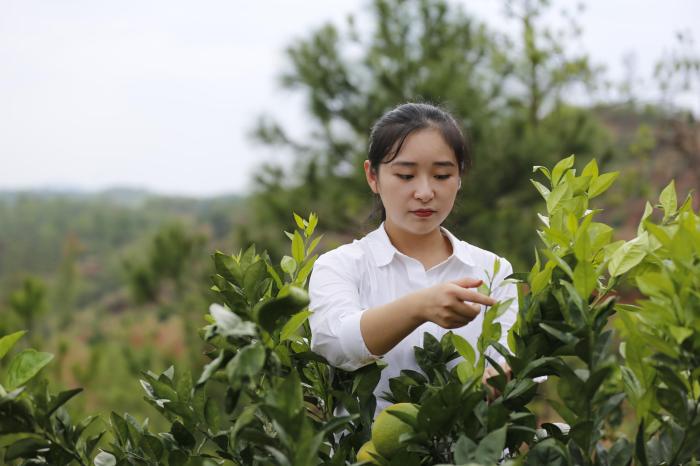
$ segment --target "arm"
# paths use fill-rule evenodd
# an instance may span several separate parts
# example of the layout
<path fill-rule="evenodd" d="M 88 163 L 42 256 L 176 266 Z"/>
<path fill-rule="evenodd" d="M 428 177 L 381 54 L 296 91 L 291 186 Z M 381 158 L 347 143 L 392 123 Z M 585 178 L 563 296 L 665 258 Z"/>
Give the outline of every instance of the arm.
<path fill-rule="evenodd" d="M 444 283 L 409 294 L 385 305 L 369 309 L 364 312 L 360 321 L 362 337 L 369 350 L 374 354 L 383 354 L 389 351 L 414 330 L 425 322 L 430 321 L 449 329 L 461 327 L 473 320 L 480 312 L 478 304 L 493 305 L 496 301 L 473 290 L 483 282 L 477 279 L 465 278 L 456 281 Z"/>
<path fill-rule="evenodd" d="M 358 286 L 352 264 L 338 262 L 331 256 L 319 258 L 314 267 L 309 287 L 312 314 L 309 319 L 312 332 L 311 350 L 323 356 L 334 366 L 346 370 L 356 370 L 389 351 L 416 328 L 426 321 L 432 321 L 445 328 L 458 328 L 473 320 L 479 313 L 479 304 L 491 305 L 495 302 L 492 298 L 482 295 L 473 289 L 481 284 L 480 280 L 467 278 L 437 285 L 405 296 L 385 305 L 363 310 L 360 304 Z"/>

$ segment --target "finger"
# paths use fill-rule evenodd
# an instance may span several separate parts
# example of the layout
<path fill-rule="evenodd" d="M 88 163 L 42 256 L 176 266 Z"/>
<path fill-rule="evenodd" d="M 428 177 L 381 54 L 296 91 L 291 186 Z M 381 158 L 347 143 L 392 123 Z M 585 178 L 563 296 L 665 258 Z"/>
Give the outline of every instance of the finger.
<path fill-rule="evenodd" d="M 480 307 L 477 305 L 475 305 L 458 300 L 450 308 L 461 316 L 468 319 L 469 322 L 476 318 L 480 312 Z"/>
<path fill-rule="evenodd" d="M 464 288 L 475 288 L 480 286 L 483 282 L 483 281 L 484 280 L 467 277 L 463 277 L 463 278 L 456 280 L 455 279 L 452 283 L 456 284 L 461 287 Z"/>
<path fill-rule="evenodd" d="M 469 323 L 474 319 L 465 318 L 461 316 L 454 316 L 445 323 L 442 327 L 448 329 L 457 329 L 463 327 Z"/>
<path fill-rule="evenodd" d="M 467 289 L 460 289 L 456 291 L 457 298 L 463 301 L 468 301 L 474 303 L 490 306 L 494 305 L 497 301 L 493 298 L 480 293 L 473 290 Z"/>

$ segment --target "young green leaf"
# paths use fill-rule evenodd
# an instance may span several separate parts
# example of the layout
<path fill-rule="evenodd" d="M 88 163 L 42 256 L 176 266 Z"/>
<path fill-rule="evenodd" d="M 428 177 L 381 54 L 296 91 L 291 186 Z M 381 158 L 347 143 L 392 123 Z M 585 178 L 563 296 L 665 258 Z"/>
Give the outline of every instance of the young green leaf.
<path fill-rule="evenodd" d="M 293 216 L 296 224 L 299 229 L 304 230 L 306 227 L 305 223 L 301 216 L 300 217 L 297 213 L 293 213 Z"/>
<path fill-rule="evenodd" d="M 555 166 L 552 171 L 551 178 L 552 185 L 553 187 L 558 185 L 563 176 L 566 171 L 572 168 L 576 157 L 572 155 L 559 161 Z"/>
<path fill-rule="evenodd" d="M 589 199 L 593 199 L 606 191 L 613 183 L 619 175 L 619 172 L 613 172 L 607 173 L 601 175 L 590 183 L 588 190 L 588 195 Z"/>
<path fill-rule="evenodd" d="M 39 352 L 33 349 L 25 349 L 14 357 L 9 366 L 6 377 L 6 382 L 5 386 L 7 390 L 14 390 L 27 382 L 35 376 L 44 367 L 55 357 L 49 353 Z"/>
<path fill-rule="evenodd" d="M 677 196 L 675 188 L 675 183 L 673 179 L 662 191 L 660 195 L 659 200 L 661 206 L 664 211 L 664 221 L 676 213 L 677 209 Z"/>
<path fill-rule="evenodd" d="M 298 231 L 295 231 L 292 241 L 292 255 L 297 264 L 301 264 L 303 261 L 305 253 L 304 250 L 304 243 L 302 238 Z"/>
<path fill-rule="evenodd" d="M 0 340 L 0 359 L 2 359 L 12 348 L 16 343 L 27 331 L 23 330 L 7 335 L 3 336 Z"/>

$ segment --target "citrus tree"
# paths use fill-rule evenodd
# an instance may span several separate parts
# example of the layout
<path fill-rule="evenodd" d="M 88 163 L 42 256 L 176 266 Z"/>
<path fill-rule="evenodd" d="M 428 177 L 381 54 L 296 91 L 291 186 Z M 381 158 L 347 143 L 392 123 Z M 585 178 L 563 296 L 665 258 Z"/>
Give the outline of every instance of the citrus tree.
<path fill-rule="evenodd" d="M 502 331 L 497 319 L 510 303 L 502 301 L 485 311 L 481 335 L 475 348 L 451 331 L 439 340 L 427 333 L 414 354 L 421 371 L 405 370 L 390 381 L 390 393 L 383 394 L 393 404 L 374 419 L 376 400 L 373 394 L 384 365 L 380 360 L 351 373 L 335 369 L 311 350 L 306 285 L 318 252 L 317 216 L 294 216 L 297 229 L 287 233 L 291 252 L 276 263 L 253 246 L 234 255 L 215 252 L 212 289 L 219 301 L 211 305 L 200 335 L 206 343 L 209 362 L 195 378 L 186 368 L 172 367 L 157 375 L 145 369 L 140 377 L 146 401 L 169 422 L 167 432 L 152 432 L 147 421 L 114 412 L 106 422 L 108 432 L 100 432 L 92 417 L 73 424 L 63 405 L 81 389 L 52 394 L 38 375 L 52 356 L 30 349 L 17 353 L 5 368 L 0 391 L 0 450 L 5 464 L 186 465 L 344 465 L 356 463 L 403 466 L 436 464 L 587 465 L 606 466 L 629 465 L 695 464 L 700 454 L 700 223 L 689 196 L 679 208 L 673 183 L 664 190 L 656 206 L 649 204 L 634 239 L 615 241 L 613 228 L 597 220 L 601 211 L 590 204 L 615 181 L 616 173 L 599 173 L 595 160 L 577 172 L 573 155 L 548 168 L 535 166 L 533 185 L 545 201 L 546 211 L 539 215 L 541 243 L 530 271 L 510 276 L 520 286 L 518 319 L 508 336 L 508 348 L 497 343 Z M 0 357 L 6 356 L 23 331 L 0 338 Z M 634 304 L 619 302 L 620 287 L 636 290 L 643 297 Z M 512 369 L 508 373 L 485 351 L 493 347 Z M 538 419 L 534 401 L 551 409 L 551 419 Z M 499 374 L 482 383 L 486 366 L 493 366 Z M 498 261 L 488 273 L 493 278 L 499 271 Z M 490 294 L 493 282 L 481 290 Z"/>

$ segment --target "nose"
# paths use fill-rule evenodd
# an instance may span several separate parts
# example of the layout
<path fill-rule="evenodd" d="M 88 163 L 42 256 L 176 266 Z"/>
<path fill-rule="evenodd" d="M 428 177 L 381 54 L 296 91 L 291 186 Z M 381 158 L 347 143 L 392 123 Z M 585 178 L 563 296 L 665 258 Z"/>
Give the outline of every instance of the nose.
<path fill-rule="evenodd" d="M 420 177 L 417 181 L 417 183 L 414 194 L 414 197 L 424 203 L 431 201 L 435 196 L 435 192 L 429 177 Z"/>

